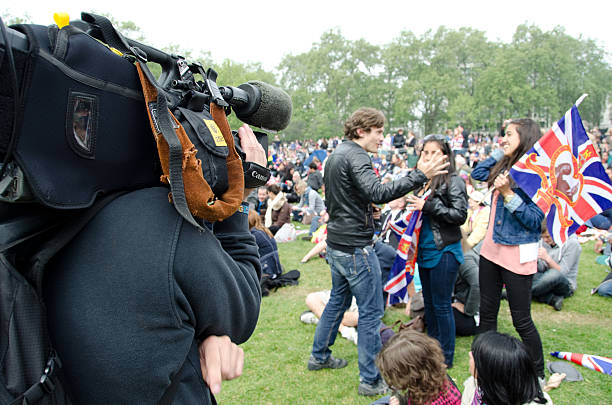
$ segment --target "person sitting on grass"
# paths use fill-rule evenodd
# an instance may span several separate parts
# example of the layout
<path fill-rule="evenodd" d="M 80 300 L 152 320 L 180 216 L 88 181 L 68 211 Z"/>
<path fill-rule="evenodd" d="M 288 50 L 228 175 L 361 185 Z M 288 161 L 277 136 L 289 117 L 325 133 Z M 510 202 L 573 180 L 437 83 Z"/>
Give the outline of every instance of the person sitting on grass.
<path fill-rule="evenodd" d="M 278 249 L 276 241 L 269 229 L 265 227 L 262 223 L 260 215 L 254 210 L 249 210 L 248 219 L 250 232 L 255 238 L 258 248 L 263 274 L 268 274 L 271 278 L 275 278 L 283 273 L 282 266 L 280 262 Z"/>
<path fill-rule="evenodd" d="M 572 234 L 562 246 L 557 245 L 549 233 L 544 222 L 542 223 L 542 245 L 539 249 L 537 268 L 537 273 L 534 275 L 532 283 L 532 297 L 536 301 L 551 305 L 557 311 L 561 311 L 564 299 L 572 295 L 577 286 L 577 279 L 579 260 L 581 253 L 581 247 L 576 235 Z"/>
<path fill-rule="evenodd" d="M 472 336 L 476 334 L 479 320 L 480 293 L 478 268 L 479 270 L 480 250 L 482 243 L 478 244 L 464 253 L 464 262 L 459 266 L 453 294 L 453 301 L 451 305 L 453 309 L 453 314 L 455 321 L 455 331 L 457 336 Z"/>
<path fill-rule="evenodd" d="M 376 359 L 376 364 L 386 382 L 394 393 L 378 400 L 372 404 L 409 405 L 423 405 L 427 404 L 438 405 L 459 405 L 461 400 L 461 393 L 447 374 L 447 368 L 442 350 L 437 340 L 417 331 L 405 329 L 392 336 L 382 348 Z"/>
<path fill-rule="evenodd" d="M 512 336 L 494 331 L 488 331 L 477 336 L 472 343 L 471 350 L 469 354 L 469 368 L 471 376 L 465 382 L 461 401 L 462 405 L 496 404 L 503 405 L 528 405 L 543 404 L 552 405 L 552 401 L 548 394 L 542 391 L 536 370 L 533 362 L 523 343 L 518 339 Z"/>
<path fill-rule="evenodd" d="M 331 290 L 324 290 L 308 294 L 306 298 L 306 304 L 309 310 L 303 312 L 300 316 L 300 320 L 306 324 L 317 324 L 322 313 L 330 297 Z M 349 309 L 345 312 L 338 331 L 345 338 L 357 345 L 357 329 L 359 314 L 355 298 L 353 297 Z M 383 324 L 380 331 L 383 344 L 394 334 L 394 330 Z"/>
<path fill-rule="evenodd" d="M 331 290 L 324 290 L 308 294 L 306 298 L 306 304 L 309 310 L 304 312 L 300 315 L 300 319 L 303 323 L 310 324 L 317 324 L 321 316 L 330 297 Z M 355 297 L 353 297 L 349 309 L 345 312 L 338 331 L 341 335 L 343 337 L 357 344 L 357 332 L 356 328 L 358 323 L 358 309 Z"/>
<path fill-rule="evenodd" d="M 290 222 L 291 207 L 286 198 L 279 185 L 275 184 L 271 184 L 267 186 L 268 196 L 268 207 L 265 214 L 265 225 L 273 235 L 285 224 Z"/>
<path fill-rule="evenodd" d="M 327 244 L 326 239 L 326 235 L 324 234 L 323 236 L 311 250 L 301 259 L 301 263 L 306 263 L 312 258 L 317 256 L 324 257 Z"/>
<path fill-rule="evenodd" d="M 299 204 L 292 209 L 295 211 L 299 211 L 303 217 L 306 216 L 310 216 L 310 226 L 308 236 L 304 236 L 303 238 L 309 238 L 318 228 L 321 222 L 321 219 L 325 212 L 325 208 L 324 203 L 320 195 L 314 190 L 308 186 L 306 182 L 302 180 L 295 185 L 296 192 L 300 198 Z"/>

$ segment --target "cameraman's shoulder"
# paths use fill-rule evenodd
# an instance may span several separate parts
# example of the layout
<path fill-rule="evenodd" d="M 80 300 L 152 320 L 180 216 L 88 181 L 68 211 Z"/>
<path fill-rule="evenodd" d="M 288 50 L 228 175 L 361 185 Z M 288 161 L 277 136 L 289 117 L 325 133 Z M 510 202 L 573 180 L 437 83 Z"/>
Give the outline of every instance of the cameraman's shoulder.
<path fill-rule="evenodd" d="M 169 200 L 169 189 L 162 187 L 154 187 L 135 190 L 121 195 L 111 202 L 103 211 L 109 211 L 119 215 L 125 215 L 131 218 L 136 217 L 140 217 L 152 215 L 159 216 L 170 216 L 174 218 L 178 214 Z"/>

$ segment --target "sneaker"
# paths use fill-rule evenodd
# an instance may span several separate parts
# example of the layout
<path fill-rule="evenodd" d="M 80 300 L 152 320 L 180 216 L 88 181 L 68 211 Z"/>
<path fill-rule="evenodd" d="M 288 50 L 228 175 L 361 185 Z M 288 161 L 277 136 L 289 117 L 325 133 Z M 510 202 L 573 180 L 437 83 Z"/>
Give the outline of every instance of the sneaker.
<path fill-rule="evenodd" d="M 557 311 L 561 311 L 563 306 L 563 302 L 564 298 L 561 296 L 553 296 L 552 301 L 551 299 L 550 305 Z"/>
<path fill-rule="evenodd" d="M 300 316 L 301 323 L 302 322 L 306 324 L 316 324 L 318 323 L 318 319 L 314 313 L 310 311 L 304 311 Z"/>
<path fill-rule="evenodd" d="M 301 240 L 306 241 L 310 241 L 312 239 L 312 235 L 304 235 L 306 236 L 302 236 L 301 239 Z"/>
<path fill-rule="evenodd" d="M 308 362 L 308 370 L 315 371 L 313 370 L 318 370 L 326 368 L 335 369 L 339 369 L 347 366 L 348 362 L 346 360 L 333 357 L 331 354 L 327 361 L 323 363 L 318 362 L 312 355 Z"/>
<path fill-rule="evenodd" d="M 375 396 L 384 395 L 390 392 L 389 387 L 381 377 L 377 383 L 373 385 L 363 382 L 360 383 L 358 389 L 358 394 L 365 396 Z"/>

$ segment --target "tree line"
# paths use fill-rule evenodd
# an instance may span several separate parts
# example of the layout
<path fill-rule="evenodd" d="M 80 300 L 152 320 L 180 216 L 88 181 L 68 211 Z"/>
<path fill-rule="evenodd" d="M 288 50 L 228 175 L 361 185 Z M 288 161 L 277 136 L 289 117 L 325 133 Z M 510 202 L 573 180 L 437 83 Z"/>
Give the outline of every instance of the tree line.
<path fill-rule="evenodd" d="M 208 52 L 181 49 L 180 45 L 171 45 L 161 49 L 214 68 L 219 74 L 219 85 L 235 85 L 255 79 L 274 84 L 286 90 L 294 100 L 292 122 L 284 132 L 285 139 L 326 138 L 342 134 L 342 125 L 348 115 L 360 106 L 370 106 L 382 110 L 388 119 L 387 129 L 406 128 L 421 134 L 437 133 L 460 124 L 471 131 L 495 132 L 505 118 L 528 117 L 535 119 L 544 127 L 549 127 L 563 115 L 582 93 L 590 94 L 580 106 L 581 116 L 586 123 L 595 127 L 601 122 L 612 91 L 612 70 L 604 50 L 592 40 L 570 37 L 561 26 L 546 32 L 534 25 L 518 25 L 510 43 L 488 40 L 484 32 L 470 28 L 450 29 L 443 26 L 419 36 L 406 30 L 385 45 L 374 45 L 363 39 L 350 41 L 337 29 L 324 32 L 308 52 L 283 57 L 275 72 L 265 71 L 260 63 L 242 64 L 231 60 L 213 61 Z M 113 22 L 127 36 L 148 44 L 135 22 Z M 28 22 L 28 17 L 8 17 L 9 22 Z M 229 120 L 234 128 L 240 122 L 232 115 Z"/>
<path fill-rule="evenodd" d="M 387 115 L 389 128 L 413 128 L 424 134 L 440 132 L 459 124 L 473 131 L 496 131 L 505 118 L 532 117 L 546 128 L 561 117 L 582 93 L 588 93 L 589 97 L 582 103 L 580 109 L 583 120 L 593 124 L 600 124 L 612 86 L 612 71 L 604 52 L 594 41 L 570 37 L 560 26 L 546 33 L 534 25 L 519 25 L 510 44 L 487 40 L 484 32 L 468 28 L 453 30 L 442 27 L 419 36 L 407 31 L 386 45 L 376 46 L 363 40 L 349 41 L 338 31 L 327 31 L 307 53 L 285 57 L 280 64 L 280 84 L 293 96 L 294 116 L 287 133 L 290 138 L 339 135 L 344 119 L 356 108 L 366 105 L 381 109 Z"/>

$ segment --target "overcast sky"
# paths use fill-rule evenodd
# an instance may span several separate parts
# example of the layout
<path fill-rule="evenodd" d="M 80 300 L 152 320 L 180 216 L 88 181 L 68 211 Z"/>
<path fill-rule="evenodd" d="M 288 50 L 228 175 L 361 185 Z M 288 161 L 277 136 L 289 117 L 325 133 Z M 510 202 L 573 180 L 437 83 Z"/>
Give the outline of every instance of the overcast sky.
<path fill-rule="evenodd" d="M 67 11 L 72 19 L 79 18 L 81 11 L 109 12 L 119 21 L 132 21 L 141 28 L 147 43 L 159 48 L 172 44 L 178 44 L 184 49 L 209 52 L 216 63 L 228 58 L 238 62 L 261 62 L 266 70 L 273 70 L 285 55 L 295 55 L 309 50 L 326 30 L 338 28 L 343 36 L 351 40 L 362 38 L 375 45 L 387 44 L 406 29 L 420 36 L 429 29 L 434 30 L 443 25 L 454 29 L 465 26 L 487 32 L 488 39 L 509 42 L 518 25 L 525 23 L 534 24 L 546 32 L 558 25 L 564 27 L 567 34 L 596 40 L 599 46 L 612 54 L 612 2 L 608 0 L 553 1 L 545 0 L 476 0 L 458 1 L 424 0 L 414 1 L 314 0 L 304 1 L 276 0 L 166 1 L 152 0 L 130 1 L 106 0 L 97 2 L 69 0 L 46 1 L 36 0 L 23 0 L 0 7 L 0 13 L 8 12 L 14 16 L 29 15 L 33 22 L 46 25 L 53 23 L 53 12 Z"/>

